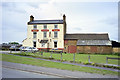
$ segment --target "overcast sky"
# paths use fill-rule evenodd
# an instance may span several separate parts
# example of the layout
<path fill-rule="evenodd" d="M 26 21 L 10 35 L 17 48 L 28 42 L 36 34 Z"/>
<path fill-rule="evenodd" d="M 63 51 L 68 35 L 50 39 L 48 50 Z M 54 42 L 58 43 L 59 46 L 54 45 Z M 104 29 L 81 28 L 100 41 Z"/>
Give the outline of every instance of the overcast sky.
<path fill-rule="evenodd" d="M 65 1 L 61 2 L 53 0 L 48 0 L 50 1 L 43 1 L 37 2 L 39 1 L 29 2 L 2 2 L 2 6 L 1 4 L 2 10 L 2 42 L 9 42 L 16 41 L 20 43 L 22 43 L 22 39 L 23 41 L 27 36 L 27 23 L 29 20 L 30 15 L 33 15 L 35 19 L 62 19 L 62 15 L 64 14 L 66 15 L 67 25 L 67 33 L 108 33 L 111 41 L 112 40 L 118 41 L 118 2 L 82 2 L 78 1 L 78 2 L 73 0 L 69 2 L 68 1 L 64 2 Z"/>

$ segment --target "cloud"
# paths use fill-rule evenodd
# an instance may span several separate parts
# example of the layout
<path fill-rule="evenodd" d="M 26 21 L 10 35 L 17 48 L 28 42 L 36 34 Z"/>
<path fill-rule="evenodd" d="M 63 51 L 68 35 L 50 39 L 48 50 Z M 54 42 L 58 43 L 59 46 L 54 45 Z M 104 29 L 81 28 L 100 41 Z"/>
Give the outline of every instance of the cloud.
<path fill-rule="evenodd" d="M 105 32 L 109 33 L 110 37 L 110 39 L 115 40 L 117 40 L 118 36 L 116 35 L 118 34 L 116 30 L 118 30 L 116 20 L 117 20 L 116 16 L 117 11 L 117 7 L 115 5 L 118 3 L 90 3 L 70 2 L 61 2 L 54 0 L 49 0 L 51 1 L 41 2 L 24 2 L 16 3 L 18 2 L 4 3 L 2 4 L 2 8 L 3 10 L 2 15 L 3 37 L 3 41 L 10 42 L 8 41 L 13 41 L 15 40 L 20 42 L 27 37 L 27 23 L 29 20 L 29 16 L 32 15 L 36 18 L 34 19 L 62 19 L 62 14 L 66 13 L 67 27 L 67 33 L 91 33 Z"/>
<path fill-rule="evenodd" d="M 3 10 L 6 10 L 11 12 L 15 12 L 16 14 L 16 12 L 21 13 L 25 13 L 25 9 L 24 11 L 23 6 L 25 6 L 25 4 L 23 3 L 18 3 L 12 2 L 14 3 L 10 2 L 3 2 L 2 5 Z"/>

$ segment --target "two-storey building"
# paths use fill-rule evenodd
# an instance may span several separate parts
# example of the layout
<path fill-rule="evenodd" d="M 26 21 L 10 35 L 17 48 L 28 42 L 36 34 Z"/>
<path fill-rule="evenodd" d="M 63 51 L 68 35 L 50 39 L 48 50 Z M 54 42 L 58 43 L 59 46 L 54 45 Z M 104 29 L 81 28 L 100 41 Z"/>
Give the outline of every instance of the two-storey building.
<path fill-rule="evenodd" d="M 31 14 L 30 19 L 29 23 L 28 21 L 27 30 L 27 37 L 24 41 L 23 39 L 23 46 L 35 47 L 41 50 L 42 49 L 47 50 L 55 48 L 60 49 L 64 49 L 64 36 L 66 33 L 66 17 L 67 16 L 63 15 L 63 20 L 34 20 L 34 18 Z"/>

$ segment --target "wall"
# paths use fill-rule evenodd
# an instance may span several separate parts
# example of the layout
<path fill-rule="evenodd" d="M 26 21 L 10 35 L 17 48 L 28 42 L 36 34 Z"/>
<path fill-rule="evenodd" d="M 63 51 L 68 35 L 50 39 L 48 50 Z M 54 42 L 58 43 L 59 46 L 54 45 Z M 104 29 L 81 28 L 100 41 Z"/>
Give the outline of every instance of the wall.
<path fill-rule="evenodd" d="M 77 46 L 77 53 L 112 53 L 112 47 L 110 46 Z"/>
<path fill-rule="evenodd" d="M 77 42 L 77 40 L 64 40 L 64 52 L 68 52 L 67 53 L 71 50 L 68 49 L 71 49 L 67 47 L 70 46 L 72 47 L 73 45 L 73 47 L 76 46 Z M 75 50 L 75 52 L 76 52 L 76 51 Z"/>
<path fill-rule="evenodd" d="M 23 46 L 31 46 L 32 48 L 33 44 L 33 41 L 36 41 L 37 45 L 35 46 L 38 48 L 54 48 L 54 41 L 57 41 L 58 42 L 57 47 L 61 49 L 65 48 L 64 47 L 64 31 L 63 24 L 58 24 L 58 29 L 60 29 L 60 31 L 58 31 L 58 37 L 56 38 L 54 38 L 54 32 L 51 30 L 54 29 L 54 24 L 47 24 L 47 29 L 50 31 L 47 31 L 47 37 L 48 38 L 43 38 L 43 31 L 41 31 L 43 28 L 44 30 L 44 28 L 43 24 L 37 24 L 37 28 L 39 31 L 37 33 L 37 38 L 35 39 L 33 39 L 33 32 L 30 30 L 33 30 L 33 25 L 28 25 L 27 32 L 27 39 L 23 41 Z M 44 39 L 45 41 L 47 39 L 49 44 L 49 47 L 47 44 L 47 42 L 45 46 L 46 47 L 41 47 L 41 45 L 40 41 Z M 51 32 L 51 37 L 49 37 L 49 32 Z M 50 40 L 51 38 L 51 42 Z"/>
<path fill-rule="evenodd" d="M 113 47 L 113 53 L 120 53 L 120 47 Z"/>

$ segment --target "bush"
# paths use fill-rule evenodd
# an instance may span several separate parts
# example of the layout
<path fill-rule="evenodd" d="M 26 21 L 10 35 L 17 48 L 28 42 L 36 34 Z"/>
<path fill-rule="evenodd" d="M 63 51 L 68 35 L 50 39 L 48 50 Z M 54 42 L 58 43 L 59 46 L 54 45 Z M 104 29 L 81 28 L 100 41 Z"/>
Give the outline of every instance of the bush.
<path fill-rule="evenodd" d="M 94 63 L 90 64 L 93 66 L 96 64 Z"/>

